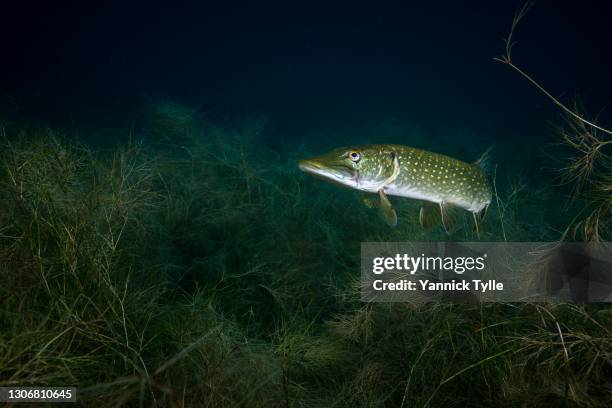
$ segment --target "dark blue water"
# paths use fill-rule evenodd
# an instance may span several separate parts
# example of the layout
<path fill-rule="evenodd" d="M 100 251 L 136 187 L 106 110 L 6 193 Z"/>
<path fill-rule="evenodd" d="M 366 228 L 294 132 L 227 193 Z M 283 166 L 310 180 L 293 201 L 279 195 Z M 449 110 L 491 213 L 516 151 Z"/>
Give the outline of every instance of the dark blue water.
<path fill-rule="evenodd" d="M 515 73 L 491 60 L 503 51 L 502 38 L 507 34 L 517 1 L 460 3 L 453 1 L 413 2 L 346 2 L 294 4 L 290 2 L 187 2 L 171 6 L 164 2 L 132 3 L 108 1 L 96 5 L 80 2 L 21 2 L 4 7 L 0 39 L 3 51 L 0 80 L 0 98 L 4 110 L 47 121 L 68 122 L 80 129 L 131 126 L 145 98 L 165 98 L 198 108 L 218 123 L 263 116 L 269 119 L 276 140 L 308 139 L 315 135 L 363 134 L 384 120 L 401 120 L 427 130 L 432 136 L 454 129 L 466 129 L 486 139 L 522 138 L 529 142 L 535 133 L 545 140 L 546 122 L 555 119 L 556 108 Z M 606 2 L 541 1 L 532 10 L 516 32 L 515 60 L 556 95 L 568 100 L 580 95 L 593 115 L 605 106 L 612 94 L 609 16 Z M 600 119 L 604 122 L 611 117 L 608 110 Z"/>

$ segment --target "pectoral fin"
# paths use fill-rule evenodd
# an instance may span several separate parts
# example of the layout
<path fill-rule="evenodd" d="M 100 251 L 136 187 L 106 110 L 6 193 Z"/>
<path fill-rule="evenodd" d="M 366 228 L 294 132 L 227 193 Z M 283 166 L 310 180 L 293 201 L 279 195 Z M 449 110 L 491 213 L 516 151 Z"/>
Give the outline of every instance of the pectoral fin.
<path fill-rule="evenodd" d="M 369 195 L 363 195 L 362 200 L 365 206 L 370 209 L 379 207 L 379 201 L 377 197 L 372 195 L 367 194 Z"/>
<path fill-rule="evenodd" d="M 397 217 L 396 212 L 385 193 L 383 189 L 379 190 L 380 203 L 380 207 L 381 213 L 383 217 L 389 226 L 393 227 L 397 225 Z"/>

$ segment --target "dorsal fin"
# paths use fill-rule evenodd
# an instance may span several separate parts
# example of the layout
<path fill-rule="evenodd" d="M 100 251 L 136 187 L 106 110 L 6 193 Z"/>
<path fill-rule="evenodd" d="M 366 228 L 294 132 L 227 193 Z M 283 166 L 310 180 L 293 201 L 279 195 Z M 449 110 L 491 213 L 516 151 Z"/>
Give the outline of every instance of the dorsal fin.
<path fill-rule="evenodd" d="M 479 159 L 474 162 L 475 165 L 479 166 L 486 175 L 489 176 L 491 175 L 493 171 L 492 155 L 493 145 L 483 152 Z"/>

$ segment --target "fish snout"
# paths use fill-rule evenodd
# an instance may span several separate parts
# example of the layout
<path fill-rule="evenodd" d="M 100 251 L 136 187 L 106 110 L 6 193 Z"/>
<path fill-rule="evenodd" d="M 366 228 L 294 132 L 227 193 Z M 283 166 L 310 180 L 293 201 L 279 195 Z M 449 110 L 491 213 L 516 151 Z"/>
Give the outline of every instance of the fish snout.
<path fill-rule="evenodd" d="M 352 169 L 346 166 L 330 164 L 322 160 L 316 159 L 306 159 L 298 161 L 298 165 L 301 171 L 326 181 L 336 183 L 341 185 L 355 188 L 357 183 L 357 173 Z"/>
<path fill-rule="evenodd" d="M 316 161 L 309 159 L 303 159 L 305 160 L 300 160 L 298 163 L 299 169 L 304 172 L 311 173 L 321 169 L 322 165 Z"/>

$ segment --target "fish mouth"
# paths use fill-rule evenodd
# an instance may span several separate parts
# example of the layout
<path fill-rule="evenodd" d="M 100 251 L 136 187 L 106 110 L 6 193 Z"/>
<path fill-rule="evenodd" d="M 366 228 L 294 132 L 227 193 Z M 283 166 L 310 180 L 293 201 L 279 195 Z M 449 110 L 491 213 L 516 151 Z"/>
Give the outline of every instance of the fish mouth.
<path fill-rule="evenodd" d="M 300 160 L 298 163 L 299 169 L 304 172 L 309 173 L 316 173 L 319 169 L 323 168 L 322 167 L 318 162 L 310 160 Z"/>
<path fill-rule="evenodd" d="M 325 180 L 335 182 L 344 185 L 350 184 L 350 182 L 356 180 L 356 172 L 352 169 L 348 168 L 345 166 L 333 166 L 327 165 L 315 160 L 300 160 L 298 164 L 300 170 L 304 172 Z"/>

